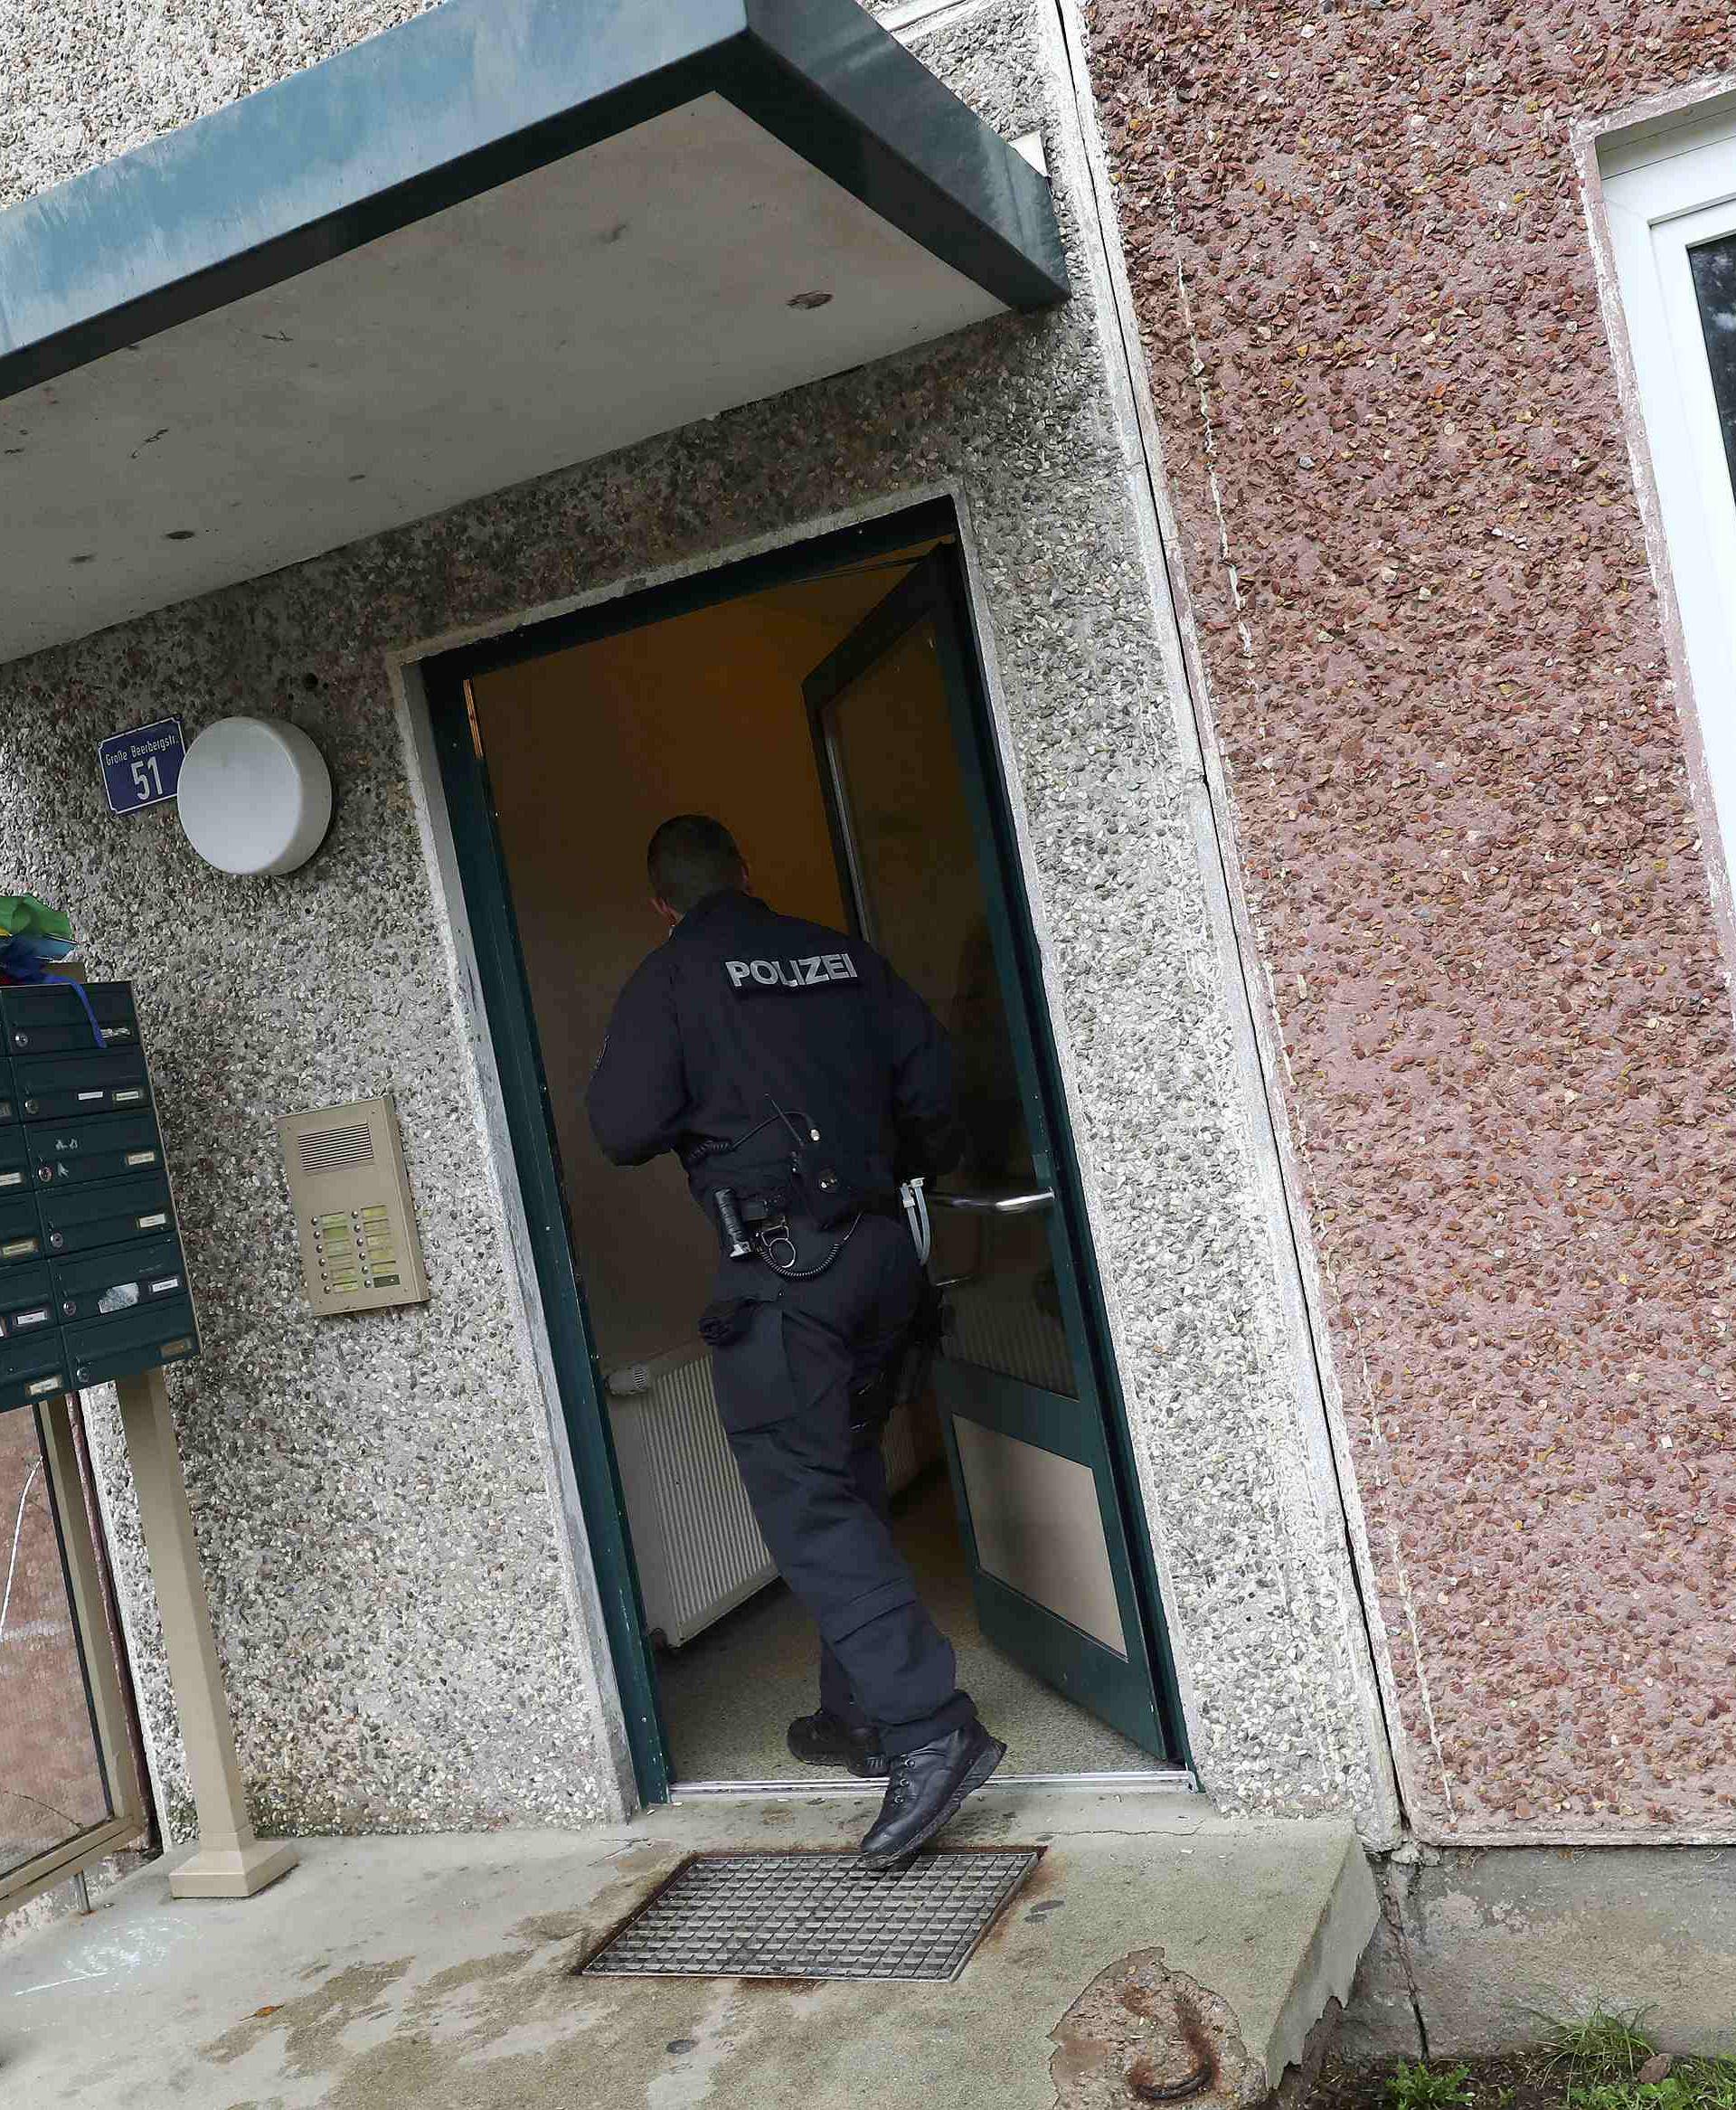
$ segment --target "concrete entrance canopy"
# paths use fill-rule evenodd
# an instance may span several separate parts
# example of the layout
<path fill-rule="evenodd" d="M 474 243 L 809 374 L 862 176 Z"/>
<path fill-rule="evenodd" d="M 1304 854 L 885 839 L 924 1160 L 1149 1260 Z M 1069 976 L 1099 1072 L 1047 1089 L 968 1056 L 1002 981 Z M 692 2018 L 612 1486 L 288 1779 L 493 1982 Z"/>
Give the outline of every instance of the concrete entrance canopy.
<path fill-rule="evenodd" d="M 0 595 L 0 661 L 291 564 L 532 477 L 938 337 L 990 315 L 1064 298 L 1067 270 L 1045 181 L 852 0 L 454 1 L 0 214 L 0 491 L 14 533 Z"/>

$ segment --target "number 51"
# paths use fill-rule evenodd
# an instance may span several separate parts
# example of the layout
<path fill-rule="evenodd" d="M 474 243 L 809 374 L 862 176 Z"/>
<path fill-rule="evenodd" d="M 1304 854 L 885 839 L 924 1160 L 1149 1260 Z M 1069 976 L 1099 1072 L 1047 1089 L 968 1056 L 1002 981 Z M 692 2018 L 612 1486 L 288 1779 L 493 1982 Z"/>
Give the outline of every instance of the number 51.
<path fill-rule="evenodd" d="M 131 774 L 141 801 L 165 795 L 157 758 L 153 755 L 131 763 Z"/>

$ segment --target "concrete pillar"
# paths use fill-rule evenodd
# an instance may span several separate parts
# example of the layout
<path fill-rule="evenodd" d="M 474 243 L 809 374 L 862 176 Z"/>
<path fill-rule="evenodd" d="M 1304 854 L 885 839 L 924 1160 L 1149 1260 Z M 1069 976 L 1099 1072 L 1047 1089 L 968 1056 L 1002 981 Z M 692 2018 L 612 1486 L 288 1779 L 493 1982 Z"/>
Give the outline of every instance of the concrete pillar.
<path fill-rule="evenodd" d="M 118 1382 L 118 1392 L 143 1533 L 157 1600 L 199 1826 L 199 1848 L 170 1873 L 171 1894 L 178 1897 L 251 1896 L 288 1871 L 299 1858 L 292 1842 L 258 1840 L 249 1821 L 166 1389 L 161 1373 L 154 1370 Z"/>

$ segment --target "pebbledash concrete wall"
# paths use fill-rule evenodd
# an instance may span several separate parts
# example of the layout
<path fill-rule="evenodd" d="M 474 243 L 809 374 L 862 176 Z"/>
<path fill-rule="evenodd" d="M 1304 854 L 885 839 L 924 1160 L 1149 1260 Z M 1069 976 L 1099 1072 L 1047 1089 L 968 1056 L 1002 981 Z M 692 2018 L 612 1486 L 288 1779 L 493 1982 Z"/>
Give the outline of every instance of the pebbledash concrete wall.
<path fill-rule="evenodd" d="M 1599 120 L 1731 62 L 1728 13 L 1667 0 L 1641 11 L 1547 0 L 1214 7 L 1203 0 L 1095 0 L 1088 40 L 1194 625 L 1194 673 L 1213 715 L 1288 1096 L 1288 1157 L 1317 1275 L 1410 1821 L 1434 1840 L 1691 1840 L 1736 1838 L 1736 1489 L 1731 1005 L 1713 904 L 1722 877 L 1692 780 L 1694 737 L 1673 683 L 1574 142 Z"/>
<path fill-rule="evenodd" d="M 207 1353 L 171 1383 L 246 1777 L 261 1823 L 286 1831 L 584 1821 L 617 1806 L 621 1765 L 584 1557 L 514 1281 L 440 897 L 389 663 L 437 639 L 949 488 L 963 506 L 1127 1394 L 1203 1782 L 1228 1807 L 1354 1812 L 1372 1842 L 1393 1837 L 1395 1807 L 1329 1450 L 1284 1277 L 1222 937 L 1195 830 L 1203 781 L 1158 572 L 1122 355 L 1058 18 L 1044 0 L 953 9 L 911 38 L 921 57 L 1007 137 L 1043 129 L 1079 290 L 1057 313 L 1005 320 L 0 670 L 0 863 L 71 910 L 94 970 L 138 979 L 204 1319 Z M 20 195 L 379 24 L 378 13 L 269 5 L 114 11 L 63 2 L 8 21 L 6 183 Z M 328 847 L 289 881 L 234 884 L 196 862 L 170 818 L 110 820 L 90 758 L 99 733 L 175 709 L 196 729 L 235 709 L 281 713 L 309 729 L 332 762 L 339 804 Z M 315 1324 L 304 1312 L 271 1121 L 284 1111 L 384 1091 L 397 1094 L 434 1292 L 426 1310 Z M 99 1403 L 93 1416 L 156 1771 L 176 1833 L 187 1823 L 174 1724 L 115 1425 Z"/>

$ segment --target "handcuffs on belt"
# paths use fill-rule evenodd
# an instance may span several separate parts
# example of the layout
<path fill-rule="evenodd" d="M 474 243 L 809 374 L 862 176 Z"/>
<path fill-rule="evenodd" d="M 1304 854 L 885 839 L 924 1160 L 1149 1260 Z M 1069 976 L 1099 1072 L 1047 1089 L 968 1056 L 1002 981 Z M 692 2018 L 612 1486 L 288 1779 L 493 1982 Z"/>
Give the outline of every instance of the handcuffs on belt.
<path fill-rule="evenodd" d="M 713 1198 L 730 1260 L 760 1258 L 777 1273 L 791 1279 L 805 1279 L 826 1271 L 847 1244 L 862 1220 L 861 1211 L 853 1216 L 825 1261 L 810 1271 L 797 1269 L 798 1249 L 789 1225 L 787 1200 L 782 1197 L 750 1197 L 744 1203 L 732 1187 L 722 1187 L 714 1190 Z M 925 1266 L 929 1256 L 931 1235 L 922 1177 L 901 1184 L 898 1197 L 920 1262 Z M 771 1205 L 750 1232 L 743 1212 L 752 1212 L 757 1206 Z M 777 1257 L 778 1247 L 782 1247 L 788 1258 Z"/>
<path fill-rule="evenodd" d="M 744 1204 L 732 1187 L 719 1187 L 713 1197 L 731 1260 L 758 1257 L 784 1279 L 806 1281 L 826 1272 L 835 1262 L 862 1221 L 860 1213 L 853 1217 L 820 1263 L 806 1270 L 798 1266 L 799 1252 L 789 1224 L 787 1202 L 773 1206 L 750 1232 L 743 1219 L 743 1208 L 751 1211 L 758 1202 L 769 1201 L 770 1197 L 750 1197 Z"/>

